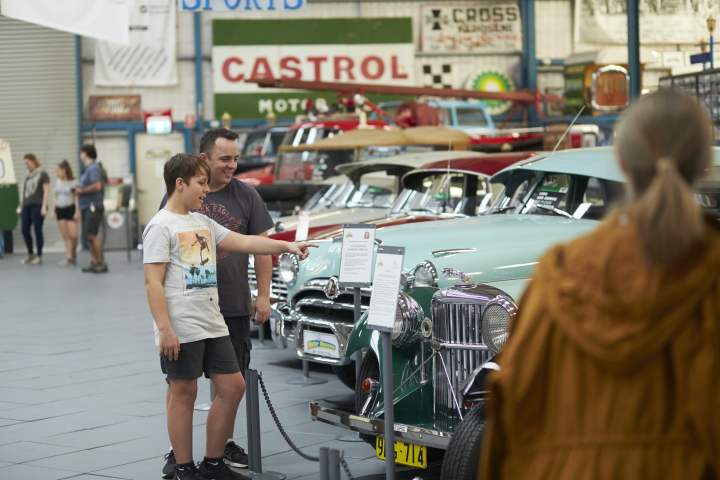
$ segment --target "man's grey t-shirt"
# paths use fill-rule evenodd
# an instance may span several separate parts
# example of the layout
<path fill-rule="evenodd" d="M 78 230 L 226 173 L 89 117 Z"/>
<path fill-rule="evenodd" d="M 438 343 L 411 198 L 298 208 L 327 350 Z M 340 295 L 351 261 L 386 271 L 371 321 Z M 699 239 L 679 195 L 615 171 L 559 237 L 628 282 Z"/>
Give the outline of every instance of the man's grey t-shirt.
<path fill-rule="evenodd" d="M 93 161 L 85 170 L 82 174 L 79 180 L 79 185 L 83 188 L 98 182 L 102 182 L 102 175 L 97 161 Z M 96 208 L 101 208 L 103 205 L 104 189 L 96 192 L 83 193 L 79 194 L 78 200 L 79 208 L 82 210 L 89 208 L 92 204 Z"/>
<path fill-rule="evenodd" d="M 44 195 L 43 186 L 51 181 L 50 180 L 48 174 L 40 168 L 37 168 L 29 173 L 24 182 L 23 189 L 23 199 L 22 206 L 35 205 L 42 205 Z"/>
<path fill-rule="evenodd" d="M 202 207 L 199 212 L 207 216 L 231 231 L 246 235 L 259 235 L 269 230 L 274 224 L 261 197 L 253 187 L 233 178 L 226 187 L 218 191 L 208 193 Z M 252 312 L 252 307 L 250 291 L 248 280 L 248 254 L 219 252 L 217 264 L 218 268 L 218 287 L 221 311 L 224 317 L 250 316 Z M 165 205 L 166 199 L 162 200 L 161 208 Z"/>
<path fill-rule="evenodd" d="M 162 209 L 150 220 L 143 233 L 143 263 L 163 263 L 167 265 L 163 286 L 170 320 L 180 343 L 186 343 L 229 335 L 228 329 L 219 309 L 218 300 L 216 259 L 218 254 L 217 245 L 229 234 L 228 230 L 202 214 L 194 213 L 183 215 Z M 154 323 L 155 343 L 159 344 L 159 331 Z"/>

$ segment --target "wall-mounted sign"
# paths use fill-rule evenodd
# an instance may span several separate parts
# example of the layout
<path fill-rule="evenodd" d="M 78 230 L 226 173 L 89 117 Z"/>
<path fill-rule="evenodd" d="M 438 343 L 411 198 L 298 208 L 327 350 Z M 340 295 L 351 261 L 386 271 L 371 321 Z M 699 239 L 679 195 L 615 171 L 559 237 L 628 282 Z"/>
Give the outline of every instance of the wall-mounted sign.
<path fill-rule="evenodd" d="M 92 121 L 139 121 L 143 119 L 140 95 L 90 95 L 88 102 L 88 118 Z"/>
<path fill-rule="evenodd" d="M 455 53 L 465 52 L 472 53 L 499 53 L 520 51 L 522 44 L 522 24 L 518 2 L 488 1 L 486 2 L 441 3 L 421 6 L 421 31 L 420 48 L 422 52 Z"/>
<path fill-rule="evenodd" d="M 176 7 L 175 0 L 137 0 L 132 5 L 130 12 L 129 35 L 129 44 L 125 46 L 114 43 L 102 41 L 96 42 L 95 56 L 94 81 L 96 85 L 115 86 L 163 86 L 178 84 L 176 54 Z"/>
<path fill-rule="evenodd" d="M 470 77 L 466 88 L 477 91 L 488 92 L 500 92 L 504 93 L 514 90 L 514 84 L 510 76 L 500 72 L 494 71 L 486 71 Z M 499 100 L 485 100 L 481 102 L 491 115 L 500 115 L 507 112 L 512 106 L 511 102 Z"/>
<path fill-rule="evenodd" d="M 336 92 L 311 92 L 292 90 L 263 89 L 245 80 L 261 78 L 287 78 L 309 81 L 369 83 L 403 85 L 415 85 L 414 49 L 411 18 L 380 18 L 350 19 L 337 19 L 231 20 L 214 20 L 213 25 L 213 80 L 215 95 L 215 112 L 229 112 L 233 118 L 263 118 L 270 113 L 280 116 L 291 116 L 304 113 L 307 100 L 311 99 L 318 104 L 317 99 L 324 98 L 327 103 L 335 100 Z"/>
<path fill-rule="evenodd" d="M 299 10 L 307 5 L 307 0 L 178 0 L 178 6 L 180 10 L 192 12 L 199 11 L 212 11 L 216 10 L 248 12 L 253 11 L 288 11 Z"/>

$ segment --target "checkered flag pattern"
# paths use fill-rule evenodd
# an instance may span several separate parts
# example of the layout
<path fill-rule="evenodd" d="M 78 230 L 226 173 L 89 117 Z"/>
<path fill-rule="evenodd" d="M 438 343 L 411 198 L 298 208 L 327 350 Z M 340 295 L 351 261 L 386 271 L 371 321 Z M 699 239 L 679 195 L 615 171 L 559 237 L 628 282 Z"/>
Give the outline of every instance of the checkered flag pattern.
<path fill-rule="evenodd" d="M 449 89 L 453 88 L 452 83 L 452 66 L 449 64 L 436 65 L 426 64 L 423 67 L 423 76 L 424 86 L 428 87 Z"/>

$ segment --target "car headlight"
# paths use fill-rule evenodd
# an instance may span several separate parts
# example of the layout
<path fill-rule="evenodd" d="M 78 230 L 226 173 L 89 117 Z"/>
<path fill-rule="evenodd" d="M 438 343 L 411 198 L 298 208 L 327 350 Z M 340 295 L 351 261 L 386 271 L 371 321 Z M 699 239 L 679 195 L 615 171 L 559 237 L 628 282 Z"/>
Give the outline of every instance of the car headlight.
<path fill-rule="evenodd" d="M 422 307 L 411 297 L 401 292 L 398 296 L 398 302 L 392 336 L 393 344 L 396 348 L 401 348 L 412 345 L 421 338 L 421 324 L 424 318 L 424 313 Z"/>
<path fill-rule="evenodd" d="M 429 261 L 423 261 L 412 270 L 410 287 L 437 287 L 438 283 L 437 282 L 438 275 L 436 267 Z"/>
<path fill-rule="evenodd" d="M 299 262 L 296 256 L 292 254 L 285 253 L 280 256 L 278 266 L 279 275 L 282 281 L 290 285 L 291 285 L 296 281 L 299 268 Z"/>
<path fill-rule="evenodd" d="M 493 354 L 497 354 L 503 347 L 507 340 L 510 326 L 516 315 L 517 307 L 510 301 L 504 298 L 496 298 L 486 305 L 482 318 L 482 336 L 484 342 Z"/>

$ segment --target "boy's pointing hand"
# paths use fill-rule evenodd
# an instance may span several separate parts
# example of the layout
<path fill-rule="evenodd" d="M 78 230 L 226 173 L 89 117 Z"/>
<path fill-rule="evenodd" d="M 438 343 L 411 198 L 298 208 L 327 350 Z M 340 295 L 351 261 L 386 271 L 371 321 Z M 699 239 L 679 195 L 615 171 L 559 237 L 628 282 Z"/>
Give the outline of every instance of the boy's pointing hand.
<path fill-rule="evenodd" d="M 295 243 L 290 243 L 289 246 L 288 252 L 294 254 L 298 256 L 299 260 L 305 260 L 309 255 L 309 248 L 317 248 L 318 246 L 317 244 L 306 242 L 297 242 Z"/>

